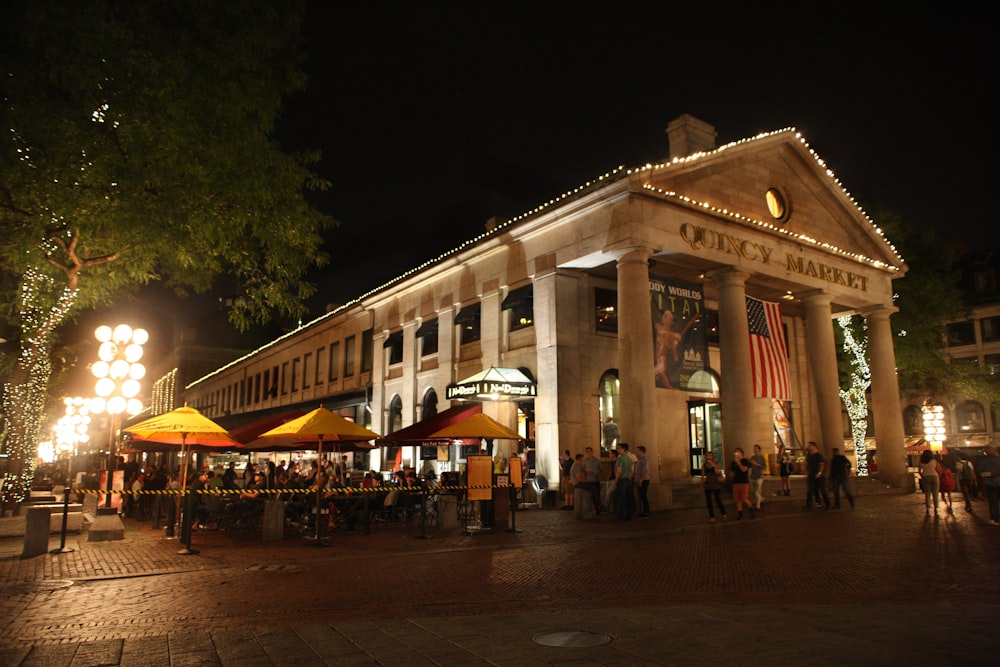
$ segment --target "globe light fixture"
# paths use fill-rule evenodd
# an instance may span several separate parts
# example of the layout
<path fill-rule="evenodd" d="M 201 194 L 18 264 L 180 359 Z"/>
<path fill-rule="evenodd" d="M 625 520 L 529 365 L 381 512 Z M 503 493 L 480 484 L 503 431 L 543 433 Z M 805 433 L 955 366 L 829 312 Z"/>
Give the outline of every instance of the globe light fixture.
<path fill-rule="evenodd" d="M 946 436 L 944 409 L 941 405 L 925 403 L 922 407 L 924 437 L 932 452 L 939 452 L 942 450 Z"/>

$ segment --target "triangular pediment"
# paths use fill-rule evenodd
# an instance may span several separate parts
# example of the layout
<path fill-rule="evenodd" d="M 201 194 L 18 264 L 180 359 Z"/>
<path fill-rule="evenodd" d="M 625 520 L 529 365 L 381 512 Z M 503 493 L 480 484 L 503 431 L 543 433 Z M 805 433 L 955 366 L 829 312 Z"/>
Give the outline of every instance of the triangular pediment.
<path fill-rule="evenodd" d="M 857 205 L 836 178 L 795 130 L 785 130 L 726 145 L 717 149 L 648 168 L 646 187 L 669 198 L 715 214 L 736 224 L 746 225 L 785 240 L 801 241 L 821 251 L 878 265 L 904 269 L 905 264 L 889 241 Z M 785 207 L 774 206 L 776 199 Z"/>

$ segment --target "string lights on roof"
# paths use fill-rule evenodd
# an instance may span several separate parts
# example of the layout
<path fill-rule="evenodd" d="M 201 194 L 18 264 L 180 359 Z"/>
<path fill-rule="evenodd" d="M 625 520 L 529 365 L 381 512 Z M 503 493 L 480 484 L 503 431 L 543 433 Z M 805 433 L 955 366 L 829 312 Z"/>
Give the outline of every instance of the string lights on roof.
<path fill-rule="evenodd" d="M 674 158 L 664 163 L 651 163 L 628 169 L 621 165 L 581 185 L 497 225 L 492 229 L 467 240 L 456 247 L 422 263 L 413 268 L 312 320 L 187 385 L 188 389 L 249 359 L 310 327 L 359 305 L 366 299 L 389 288 L 426 269 L 460 253 L 468 248 L 497 235 L 503 230 L 515 224 L 537 216 L 583 193 L 626 177 L 687 164 L 719 154 L 732 148 L 787 133 L 792 133 L 866 221 L 888 246 L 902 264 L 902 258 L 880 229 L 864 211 L 840 181 L 793 126 L 737 140 L 709 151 L 700 151 L 687 156 Z M 860 254 L 847 251 L 803 234 L 798 234 L 769 223 L 751 218 L 647 184 L 644 189 L 729 218 L 733 220 L 779 232 L 800 242 L 879 268 L 898 271 L 899 267 Z"/>

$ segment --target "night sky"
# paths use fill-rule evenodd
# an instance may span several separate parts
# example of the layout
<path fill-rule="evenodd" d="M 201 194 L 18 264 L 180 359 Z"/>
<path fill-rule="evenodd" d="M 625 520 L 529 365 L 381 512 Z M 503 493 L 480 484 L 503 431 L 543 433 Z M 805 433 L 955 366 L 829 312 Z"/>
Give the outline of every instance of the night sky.
<path fill-rule="evenodd" d="M 277 136 L 288 149 L 320 148 L 324 156 L 316 171 L 333 182 L 331 191 L 312 196 L 316 205 L 342 223 L 328 236 L 333 263 L 313 278 L 321 291 L 308 303 L 315 317 L 329 303 L 344 303 L 482 232 L 489 216 L 514 217 L 621 165 L 632 167 L 667 157 L 666 124 L 686 112 L 716 126 L 719 144 L 794 125 L 865 209 L 891 209 L 917 228 L 934 228 L 958 248 L 1000 247 L 1000 232 L 990 205 L 998 178 L 995 89 L 998 60 L 993 15 L 965 12 L 919 13 L 910 5 L 900 17 L 887 8 L 857 12 L 844 5 L 828 5 L 807 15 L 769 3 L 766 15 L 748 7 L 697 9 L 606 2 L 595 8 L 578 2 L 559 12 L 548 3 L 470 2 L 458 9 L 423 3 L 338 3 L 309 1 L 307 22 L 309 89 L 288 101 Z M 213 308 L 217 294 L 178 307 L 155 308 L 162 318 Z M 126 308 L 148 315 L 155 288 Z"/>

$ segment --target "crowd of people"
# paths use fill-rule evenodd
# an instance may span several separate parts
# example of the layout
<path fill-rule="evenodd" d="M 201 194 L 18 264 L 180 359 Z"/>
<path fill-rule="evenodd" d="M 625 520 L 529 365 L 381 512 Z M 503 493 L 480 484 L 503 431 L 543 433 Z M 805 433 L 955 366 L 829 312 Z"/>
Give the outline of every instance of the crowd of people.
<path fill-rule="evenodd" d="M 618 441 L 616 448 L 610 452 L 610 472 L 602 477 L 602 465 L 592 446 L 574 455 L 566 449 L 560 458 L 562 510 L 574 510 L 577 490 L 587 493 L 596 516 L 611 510 L 621 520 L 648 516 L 650 511 L 648 496 L 650 469 L 644 446 L 638 446 L 633 453 L 628 443 Z M 973 512 L 973 498 L 983 495 L 989 507 L 989 520 L 994 525 L 1000 525 L 1000 457 L 995 446 L 986 446 L 978 471 L 972 461 L 953 452 L 935 453 L 928 449 L 922 453 L 918 465 L 920 490 L 924 493 L 926 516 L 938 516 L 941 506 L 949 515 L 954 513 L 952 493 L 959 492 L 966 511 Z M 744 512 L 754 519 L 764 503 L 763 482 L 770 465 L 757 444 L 749 457 L 741 447 L 734 448 L 731 460 L 725 470 L 712 452 L 707 452 L 699 475 L 710 523 L 715 523 L 717 515 L 726 520 L 728 516 L 722 493 L 728 482 L 738 522 L 744 518 Z M 809 441 L 803 461 L 806 485 L 805 509 L 841 509 L 844 500 L 853 510 L 857 501 L 852 489 L 852 462 L 839 448 L 833 447 L 829 461 L 814 441 Z M 781 485 L 777 495 L 791 496 L 791 478 L 796 468 L 787 449 L 783 445 L 778 448 L 774 459 Z"/>

